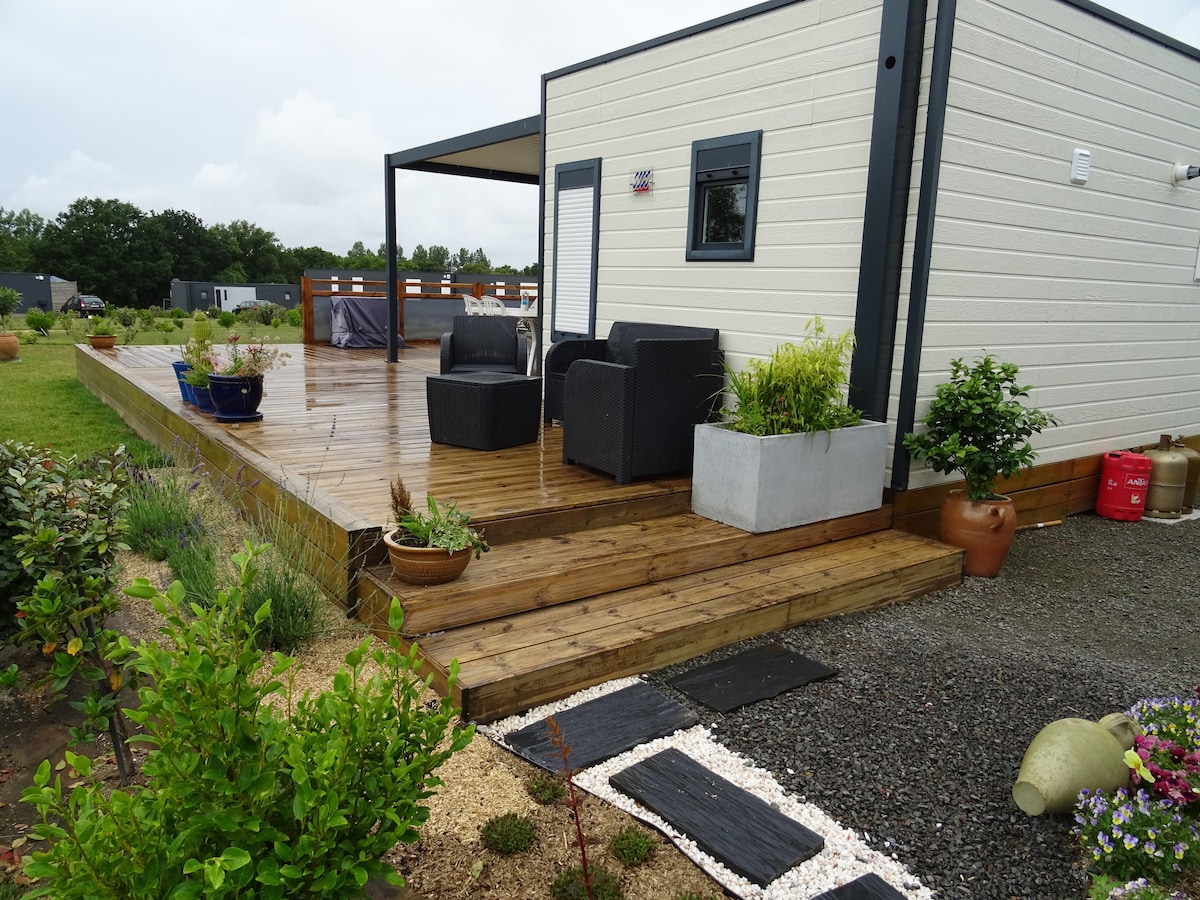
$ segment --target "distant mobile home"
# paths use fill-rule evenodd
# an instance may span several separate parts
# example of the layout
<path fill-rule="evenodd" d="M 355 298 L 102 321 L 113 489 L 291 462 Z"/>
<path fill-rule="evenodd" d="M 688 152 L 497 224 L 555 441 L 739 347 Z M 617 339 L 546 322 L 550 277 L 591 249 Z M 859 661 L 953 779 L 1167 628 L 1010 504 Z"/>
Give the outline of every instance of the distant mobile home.
<path fill-rule="evenodd" d="M 1040 462 L 1060 462 L 1153 442 L 1160 433 L 1200 435 L 1200 177 L 1200 108 L 1200 51 L 1083 0 L 775 0 L 542 76 L 542 113 L 527 119 L 388 155 L 388 236 L 394 239 L 396 207 L 391 171 L 407 169 L 511 180 L 539 186 L 544 342 L 605 334 L 618 319 L 719 327 L 723 348 L 734 367 L 800 335 L 816 315 L 834 332 L 853 327 L 857 337 L 851 400 L 890 426 L 892 488 L 924 487 L 945 480 L 910 460 L 895 440 L 918 422 L 952 358 L 991 354 L 1019 364 L 1035 405 L 1053 412 L 1062 423 L 1039 436 Z"/>

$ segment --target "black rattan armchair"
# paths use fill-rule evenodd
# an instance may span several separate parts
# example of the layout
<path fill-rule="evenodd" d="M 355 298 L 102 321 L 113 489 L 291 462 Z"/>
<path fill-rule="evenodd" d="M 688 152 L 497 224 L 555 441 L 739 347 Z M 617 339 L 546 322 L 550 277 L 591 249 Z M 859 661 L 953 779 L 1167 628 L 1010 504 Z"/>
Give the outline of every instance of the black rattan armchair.
<path fill-rule="evenodd" d="M 622 484 L 644 475 L 689 472 L 692 466 L 694 426 L 711 418 L 723 382 L 720 354 L 715 352 L 712 338 L 639 338 L 627 343 L 627 363 L 584 359 L 573 361 L 565 377 L 562 415 L 564 463 L 580 463 L 611 474 Z"/>
<path fill-rule="evenodd" d="M 499 316 L 462 316 L 454 316 L 451 332 L 444 333 L 441 338 L 440 374 L 471 372 L 501 372 L 525 375 L 527 370 L 528 337 L 517 329 L 518 319 Z"/>
<path fill-rule="evenodd" d="M 720 372 L 719 330 L 714 329 L 654 323 L 616 322 L 611 326 L 608 339 L 583 339 L 558 341 L 548 349 L 543 366 L 543 373 L 545 395 L 544 418 L 546 422 L 563 420 L 563 402 L 566 374 L 572 363 L 581 359 L 603 360 L 625 364 L 629 362 L 633 341 L 644 338 L 703 338 L 711 341 L 713 355 Z M 713 394 L 721 387 L 720 382 L 712 386 Z"/>

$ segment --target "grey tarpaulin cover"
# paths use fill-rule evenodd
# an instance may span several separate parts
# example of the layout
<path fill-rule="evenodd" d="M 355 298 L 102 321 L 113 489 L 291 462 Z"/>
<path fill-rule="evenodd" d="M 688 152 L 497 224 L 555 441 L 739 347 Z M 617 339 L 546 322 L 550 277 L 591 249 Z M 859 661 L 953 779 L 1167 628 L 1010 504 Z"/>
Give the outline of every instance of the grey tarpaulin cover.
<path fill-rule="evenodd" d="M 356 295 L 340 295 L 331 297 L 331 345 L 341 348 L 364 348 L 385 347 L 387 343 L 387 298 Z M 404 346 L 401 337 L 399 346 Z"/>

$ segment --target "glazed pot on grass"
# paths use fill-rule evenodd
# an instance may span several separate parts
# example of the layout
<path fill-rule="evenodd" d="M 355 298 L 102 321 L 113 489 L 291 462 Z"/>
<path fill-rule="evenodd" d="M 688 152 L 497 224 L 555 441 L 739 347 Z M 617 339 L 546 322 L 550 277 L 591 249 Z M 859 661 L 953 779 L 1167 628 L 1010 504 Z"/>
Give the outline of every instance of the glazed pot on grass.
<path fill-rule="evenodd" d="M 409 584 L 430 585 L 451 582 L 461 575 L 473 557 L 477 558 L 490 549 L 482 534 L 470 526 L 470 513 L 458 510 L 455 503 L 442 504 L 427 496 L 426 511 L 413 510 L 411 497 L 399 475 L 390 484 L 391 507 L 396 527 L 385 531 L 383 536 L 396 577 Z"/>
<path fill-rule="evenodd" d="M 21 293 L 12 288 L 6 287 L 0 287 L 0 360 L 18 360 L 20 344 L 16 335 L 8 330 L 8 319 L 14 311 L 21 297 Z"/>
<path fill-rule="evenodd" d="M 1032 465 L 1036 453 L 1027 439 L 1057 421 L 1051 414 L 1022 406 L 1020 398 L 1027 397 L 1031 386 L 1017 384 L 1017 365 L 999 362 L 987 354 L 968 367 L 960 358 L 951 361 L 951 380 L 939 385 L 923 423 L 927 430 L 906 435 L 902 441 L 908 452 L 942 474 L 959 473 L 966 480 L 966 491 L 952 491 L 939 511 L 938 540 L 965 550 L 964 575 L 994 578 L 999 572 L 1013 542 L 1017 517 L 1011 499 L 994 491 L 999 476 L 1011 476 Z"/>

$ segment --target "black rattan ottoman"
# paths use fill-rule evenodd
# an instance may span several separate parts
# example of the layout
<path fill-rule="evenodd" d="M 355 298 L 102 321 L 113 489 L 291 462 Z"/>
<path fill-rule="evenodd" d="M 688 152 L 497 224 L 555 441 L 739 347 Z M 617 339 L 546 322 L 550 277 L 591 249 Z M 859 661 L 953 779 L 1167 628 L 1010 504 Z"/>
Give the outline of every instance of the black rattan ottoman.
<path fill-rule="evenodd" d="M 475 372 L 431 376 L 427 377 L 427 406 L 431 440 L 435 442 L 484 451 L 496 450 L 536 441 L 538 436 L 541 401 L 541 378 L 507 373 Z"/>

